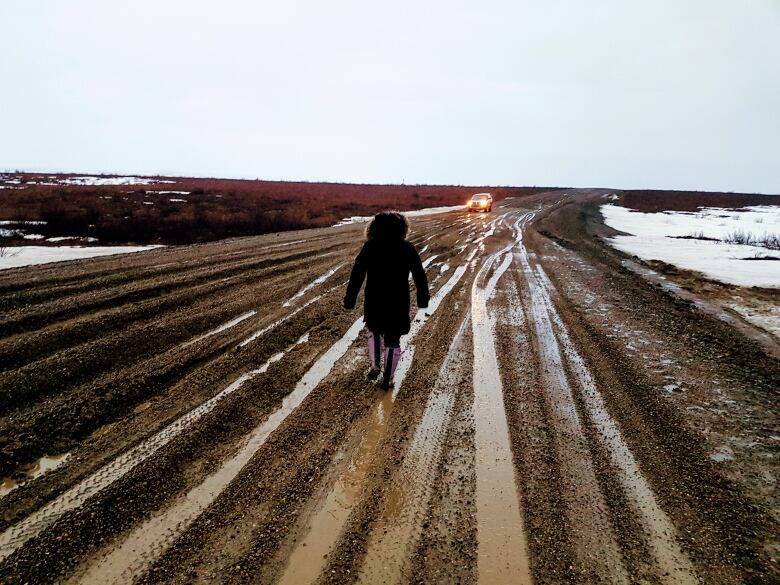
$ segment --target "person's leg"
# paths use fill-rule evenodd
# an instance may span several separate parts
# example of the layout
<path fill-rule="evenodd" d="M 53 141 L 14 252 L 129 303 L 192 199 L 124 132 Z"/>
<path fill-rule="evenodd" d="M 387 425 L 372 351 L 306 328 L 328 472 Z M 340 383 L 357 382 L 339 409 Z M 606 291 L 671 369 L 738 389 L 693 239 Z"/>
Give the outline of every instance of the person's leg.
<path fill-rule="evenodd" d="M 371 379 L 377 378 L 381 370 L 381 338 L 380 334 L 369 331 L 368 336 L 368 353 L 371 366 L 367 376 Z"/>
<path fill-rule="evenodd" d="M 384 374 L 382 382 L 382 387 L 386 389 L 393 386 L 393 377 L 399 361 L 401 353 L 400 346 L 400 335 L 396 335 L 384 334 L 385 350 Z"/>

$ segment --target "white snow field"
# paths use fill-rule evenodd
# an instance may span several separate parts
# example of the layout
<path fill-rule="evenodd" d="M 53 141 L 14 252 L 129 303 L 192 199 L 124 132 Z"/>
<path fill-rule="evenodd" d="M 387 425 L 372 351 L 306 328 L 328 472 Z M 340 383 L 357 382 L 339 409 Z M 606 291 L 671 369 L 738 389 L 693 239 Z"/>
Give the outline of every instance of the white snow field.
<path fill-rule="evenodd" d="M 25 266 L 116 254 L 139 252 L 161 247 L 157 245 L 149 245 L 145 246 L 97 246 L 91 247 L 69 246 L 33 246 L 11 247 L 5 248 L 0 256 L 0 270 Z"/>
<path fill-rule="evenodd" d="M 735 285 L 780 288 L 780 261 L 760 258 L 780 257 L 780 252 L 757 245 L 736 244 L 702 239 L 680 239 L 681 236 L 694 236 L 724 240 L 736 232 L 750 235 L 759 240 L 768 235 L 780 234 L 780 206 L 755 206 L 742 209 L 703 208 L 696 212 L 669 211 L 656 213 L 643 213 L 612 204 L 600 206 L 606 225 L 630 235 L 620 235 L 610 238 L 611 245 L 624 252 L 648 260 L 658 260 L 686 269 L 699 272 L 712 279 Z"/>

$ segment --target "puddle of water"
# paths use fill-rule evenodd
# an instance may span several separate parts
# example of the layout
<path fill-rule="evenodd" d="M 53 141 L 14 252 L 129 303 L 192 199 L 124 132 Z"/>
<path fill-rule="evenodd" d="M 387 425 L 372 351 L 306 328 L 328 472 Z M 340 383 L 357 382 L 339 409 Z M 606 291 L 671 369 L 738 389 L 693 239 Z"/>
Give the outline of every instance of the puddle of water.
<path fill-rule="evenodd" d="M 371 414 L 366 431 L 357 449 L 355 458 L 341 475 L 326 497 L 322 506 L 312 519 L 306 535 L 299 541 L 288 559 L 281 583 L 296 584 L 312 583 L 317 579 L 327 563 L 326 555 L 335 548 L 346 522 L 360 495 L 360 489 L 345 490 L 345 486 L 363 486 L 368 468 L 362 463 L 375 460 L 377 446 L 384 435 L 395 398 L 404 381 L 413 360 L 415 346 L 413 342 L 429 315 L 433 315 L 445 298 L 457 284 L 467 269 L 468 260 L 464 265 L 458 267 L 450 278 L 433 296 L 427 309 L 420 309 L 411 325 L 410 332 L 402 338 L 402 355 L 395 373 L 395 387 L 392 393 L 385 393 Z"/>
<path fill-rule="evenodd" d="M 199 515 L 222 493 L 227 486 L 242 470 L 268 438 L 304 400 L 332 370 L 338 360 L 342 357 L 357 338 L 363 327 L 363 319 L 356 320 L 346 333 L 317 360 L 299 381 L 293 391 L 283 399 L 282 405 L 248 435 L 243 445 L 234 456 L 222 463 L 219 469 L 168 508 L 144 522 L 123 538 L 121 544 L 103 556 L 82 575 L 71 582 L 99 584 L 130 582 L 165 552 L 179 534 L 186 530 Z"/>
<path fill-rule="evenodd" d="M 290 306 L 309 291 L 325 282 L 335 274 L 344 264 L 342 263 L 328 271 L 304 287 L 300 290 L 283 304 L 285 308 Z"/>
<path fill-rule="evenodd" d="M 23 486 L 31 481 L 60 466 L 69 458 L 70 453 L 66 453 L 58 456 L 44 456 L 34 463 L 26 466 L 21 469 L 23 476 L 17 479 L 11 478 L 3 479 L 0 483 L 0 497 L 4 496 L 16 489 Z"/>
<path fill-rule="evenodd" d="M 354 456 L 351 460 L 345 473 L 340 475 L 317 513 L 313 516 L 310 528 L 304 540 L 297 545 L 288 559 L 286 569 L 277 585 L 297 585 L 314 582 L 320 574 L 327 561 L 327 557 L 354 507 L 359 497 L 367 475 L 375 463 L 375 452 L 384 434 L 394 404 L 391 393 L 384 393 L 381 400 L 373 410 L 362 439 Z"/>
<path fill-rule="evenodd" d="M 147 410 L 152 406 L 153 402 L 153 400 L 149 400 L 138 405 L 133 409 L 133 413 L 135 414 L 139 414 Z"/>
<path fill-rule="evenodd" d="M 680 388 L 680 385 L 676 383 L 672 383 L 663 386 L 664 391 L 668 394 L 672 394 Z"/>
<path fill-rule="evenodd" d="M 357 581 L 363 583 L 389 582 L 394 583 L 403 582 L 408 561 L 420 538 L 432 494 L 438 465 L 451 415 L 461 371 L 459 367 L 464 343 L 463 338 L 465 330 L 470 325 L 468 315 L 458 330 L 442 365 L 436 382 L 402 465 L 385 495 L 381 515 L 370 536 L 366 556 Z"/>
<path fill-rule="evenodd" d="M 473 370 L 475 437 L 477 536 L 477 575 L 479 583 L 532 583 L 523 516 L 521 510 L 505 410 L 502 386 L 495 348 L 494 329 L 494 317 L 488 312 L 487 301 L 492 296 L 496 283 L 511 261 L 511 255 L 507 255 L 483 288 L 478 283 L 498 257 L 496 253 L 484 263 L 472 286 L 472 327 L 474 366 Z"/>
<path fill-rule="evenodd" d="M 238 347 L 244 347 L 267 333 L 293 317 L 313 303 L 322 298 L 326 293 L 316 296 L 305 303 L 288 314 L 254 333 L 239 343 Z"/>
<path fill-rule="evenodd" d="M 285 350 L 274 355 L 259 368 L 242 375 L 219 393 L 170 424 L 153 436 L 115 459 L 84 480 L 0 535 L 0 560 L 4 559 L 54 522 L 67 512 L 77 509 L 89 499 L 120 479 L 206 415 L 212 411 L 220 401 L 234 392 L 249 379 L 266 371 L 271 364 L 279 360 L 294 346 L 308 341 L 308 333 Z"/>
<path fill-rule="evenodd" d="M 222 332 L 230 328 L 255 315 L 258 312 L 255 310 L 251 310 L 231 320 L 208 332 L 182 344 L 181 347 L 186 347 L 214 335 Z"/>
<path fill-rule="evenodd" d="M 729 461 L 734 459 L 734 451 L 728 446 L 724 445 L 716 449 L 710 456 L 711 461 L 720 462 Z"/>
<path fill-rule="evenodd" d="M 423 268 L 427 268 L 438 256 L 439 255 L 432 255 L 429 257 L 424 261 L 422 263 Z"/>

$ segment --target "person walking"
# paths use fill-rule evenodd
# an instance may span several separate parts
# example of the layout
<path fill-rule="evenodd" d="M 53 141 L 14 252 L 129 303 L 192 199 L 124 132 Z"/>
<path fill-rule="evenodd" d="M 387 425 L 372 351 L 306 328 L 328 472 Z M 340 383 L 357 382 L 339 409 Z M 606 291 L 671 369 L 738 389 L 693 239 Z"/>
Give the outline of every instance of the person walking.
<path fill-rule="evenodd" d="M 386 390 L 394 386 L 393 376 L 401 356 L 400 338 L 409 332 L 411 325 L 409 275 L 415 283 L 418 308 L 428 308 L 429 294 L 427 278 L 418 253 L 413 244 L 405 239 L 409 229 L 408 220 L 399 212 L 385 211 L 376 215 L 365 230 L 366 240 L 355 260 L 347 287 L 344 302 L 345 309 L 354 309 L 364 279 L 366 283 L 364 298 L 364 319 L 368 332 L 368 354 L 371 364 L 368 374 L 368 379 L 377 379 L 383 372 L 380 387 Z M 385 346 L 384 359 L 382 364 L 382 340 Z"/>

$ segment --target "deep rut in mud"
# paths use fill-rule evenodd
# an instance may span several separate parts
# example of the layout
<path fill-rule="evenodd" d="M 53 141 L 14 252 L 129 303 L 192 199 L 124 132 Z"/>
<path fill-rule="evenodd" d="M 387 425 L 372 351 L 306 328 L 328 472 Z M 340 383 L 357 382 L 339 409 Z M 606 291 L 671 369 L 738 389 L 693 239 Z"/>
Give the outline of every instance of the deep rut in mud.
<path fill-rule="evenodd" d="M 580 297 L 615 299 L 621 288 L 592 288 L 596 275 L 622 284 L 631 303 L 647 294 L 642 276 L 594 240 L 564 240 L 559 211 L 598 200 L 602 190 L 571 190 L 500 202 L 490 215 L 451 213 L 412 220 L 412 235 L 431 283 L 431 305 L 415 314 L 391 392 L 383 392 L 366 380 L 362 317 L 339 309 L 345 281 L 361 238 L 362 225 L 260 237 L 0 274 L 0 303 L 10 319 L 0 338 L 3 399 L 0 403 L 0 466 L 8 477 L 38 460 L 58 462 L 49 471 L 22 476 L 0 494 L 0 580 L 4 583 L 418 583 L 441 582 L 518 583 L 760 583 L 778 579 L 776 524 L 752 489 L 706 457 L 708 435 L 685 425 L 685 409 L 664 403 L 664 385 L 653 387 L 647 359 L 601 339 L 600 312 L 582 311 Z M 767 389 L 778 366 L 765 354 L 758 375 L 749 379 L 721 363 L 722 392 L 746 388 L 778 410 Z M 652 310 L 688 320 L 688 334 L 733 344 L 731 329 L 704 332 L 707 315 L 680 311 L 679 300 L 659 296 Z M 636 331 L 663 341 L 668 334 L 661 319 Z M 705 367 L 676 350 L 680 370 Z M 730 501 L 736 511 L 726 524 L 717 511 Z M 658 423 L 678 440 L 656 439 Z M 671 490 L 668 479 L 676 465 L 682 473 Z M 643 403 L 632 380 L 643 386 Z M 692 469 L 707 481 L 698 486 Z"/>

